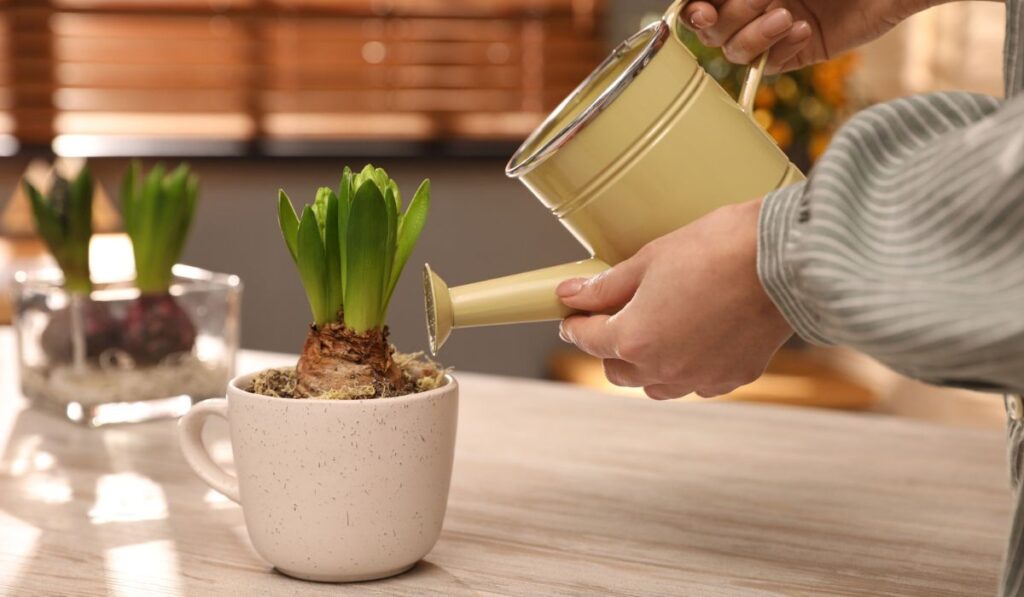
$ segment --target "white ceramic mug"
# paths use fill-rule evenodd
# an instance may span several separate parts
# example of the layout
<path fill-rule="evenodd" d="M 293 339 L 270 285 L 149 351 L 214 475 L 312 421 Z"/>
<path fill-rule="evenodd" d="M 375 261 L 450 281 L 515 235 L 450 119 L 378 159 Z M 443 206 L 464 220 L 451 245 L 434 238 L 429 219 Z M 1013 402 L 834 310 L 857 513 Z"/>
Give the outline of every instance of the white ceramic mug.
<path fill-rule="evenodd" d="M 235 378 L 228 386 L 227 399 L 211 399 L 198 403 L 179 421 L 179 438 L 186 461 L 205 482 L 242 506 L 249 535 L 256 551 L 285 575 L 322 582 L 350 582 L 388 577 L 408 570 L 432 549 L 440 534 L 446 509 L 457 426 L 458 384 L 451 376 L 437 389 L 405 397 L 354 401 L 291 400 L 256 395 L 241 389 L 249 387 L 251 375 Z M 228 419 L 237 477 L 233 477 L 214 463 L 203 445 L 200 432 L 210 414 Z"/>

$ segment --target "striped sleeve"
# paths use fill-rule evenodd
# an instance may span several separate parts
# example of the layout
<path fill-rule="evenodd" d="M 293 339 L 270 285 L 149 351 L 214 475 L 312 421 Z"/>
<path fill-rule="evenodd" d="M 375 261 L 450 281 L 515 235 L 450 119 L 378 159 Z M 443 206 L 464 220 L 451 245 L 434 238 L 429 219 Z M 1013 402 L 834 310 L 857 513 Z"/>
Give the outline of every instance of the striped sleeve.
<path fill-rule="evenodd" d="M 939 93 L 896 100 L 864 111 L 840 131 L 806 183 L 766 196 L 760 222 L 759 271 L 764 287 L 800 335 L 812 343 L 849 345 L 908 375 L 932 383 L 991 390 L 1024 392 L 1024 95 L 1002 103 L 990 97 L 963 93 Z"/>

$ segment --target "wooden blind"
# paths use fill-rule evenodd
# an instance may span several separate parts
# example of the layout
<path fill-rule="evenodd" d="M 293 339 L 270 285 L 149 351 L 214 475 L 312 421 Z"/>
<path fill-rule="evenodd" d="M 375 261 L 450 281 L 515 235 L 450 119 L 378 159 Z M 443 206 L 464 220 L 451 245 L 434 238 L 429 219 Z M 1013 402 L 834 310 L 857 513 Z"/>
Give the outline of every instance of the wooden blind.
<path fill-rule="evenodd" d="M 140 143 L 163 152 L 189 153 L 191 147 L 232 151 L 250 144 L 375 140 L 388 141 L 500 140 L 521 138 L 596 65 L 602 55 L 597 19 L 601 11 L 596 0 L 54 0 L 50 2 L 7 0 L 4 19 L 19 23 L 9 45 L 15 49 L 12 130 L 25 144 L 53 144 L 59 153 L 91 153 L 99 144 L 141 154 Z"/>
<path fill-rule="evenodd" d="M 7 12 L 7 4 L 5 0 L 0 0 L 0 155 L 9 155 L 17 151 L 17 143 L 14 136 L 15 131 L 14 112 L 14 101 L 11 82 L 12 78 L 10 56 L 11 43 L 10 22 Z"/>

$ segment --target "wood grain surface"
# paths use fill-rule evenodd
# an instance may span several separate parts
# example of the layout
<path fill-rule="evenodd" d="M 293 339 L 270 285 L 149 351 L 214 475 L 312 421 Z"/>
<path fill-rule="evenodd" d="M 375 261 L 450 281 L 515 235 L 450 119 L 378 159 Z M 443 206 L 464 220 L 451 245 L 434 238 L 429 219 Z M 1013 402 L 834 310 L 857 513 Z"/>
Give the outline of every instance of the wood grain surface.
<path fill-rule="evenodd" d="M 292 580 L 277 574 L 254 553 L 246 537 L 242 510 L 206 487 L 187 469 L 176 444 L 171 421 L 101 430 L 81 429 L 25 407 L 16 390 L 11 334 L 0 329 L 0 595 L 440 595 L 983 595 L 994 595 L 1010 504 L 1000 433 L 943 427 L 881 416 L 732 403 L 658 403 L 600 394 L 551 383 L 462 374 L 462 408 L 454 477 L 444 534 L 432 553 L 411 572 L 391 580 L 347 586 L 322 585 Z M 231 462 L 223 424 L 210 423 L 207 438 L 218 461 Z M 288 357 L 250 354 L 243 357 L 243 369 L 285 362 Z"/>

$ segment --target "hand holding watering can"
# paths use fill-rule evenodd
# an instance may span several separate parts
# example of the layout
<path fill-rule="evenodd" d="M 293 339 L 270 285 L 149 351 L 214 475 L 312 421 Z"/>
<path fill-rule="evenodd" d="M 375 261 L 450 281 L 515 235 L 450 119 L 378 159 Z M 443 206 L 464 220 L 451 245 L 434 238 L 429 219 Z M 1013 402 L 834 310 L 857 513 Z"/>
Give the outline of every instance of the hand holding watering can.
<path fill-rule="evenodd" d="M 726 394 L 759 378 L 770 358 L 794 332 L 763 289 L 756 270 L 758 221 L 761 199 L 718 208 L 710 214 L 645 246 L 637 254 L 594 278 L 567 280 L 556 291 L 566 305 L 587 314 L 569 316 L 562 324 L 561 337 L 604 361 L 605 374 L 614 385 L 643 388 L 652 399 L 674 399 L 694 392 L 706 398 Z"/>
<path fill-rule="evenodd" d="M 562 319 L 575 311 L 560 301 L 555 288 L 568 279 L 595 275 L 636 255 L 642 247 L 720 208 L 755 198 L 804 178 L 751 116 L 753 99 L 766 62 L 763 57 L 751 68 L 737 104 L 700 66 L 678 37 L 678 15 L 683 2 L 676 1 L 666 16 L 626 40 L 581 86 L 560 105 L 514 155 L 507 168 L 508 175 L 521 180 L 593 256 L 588 260 L 451 288 L 427 266 L 425 278 L 428 327 L 432 350 L 437 351 L 454 328 Z"/>

